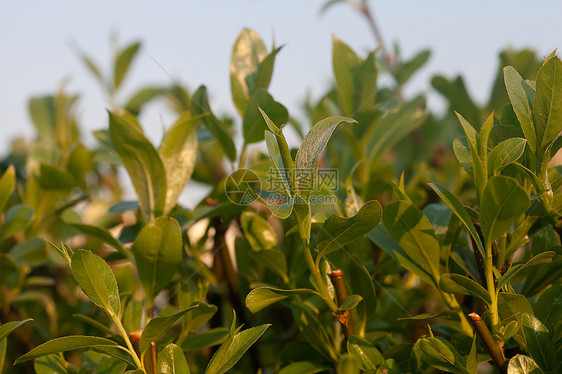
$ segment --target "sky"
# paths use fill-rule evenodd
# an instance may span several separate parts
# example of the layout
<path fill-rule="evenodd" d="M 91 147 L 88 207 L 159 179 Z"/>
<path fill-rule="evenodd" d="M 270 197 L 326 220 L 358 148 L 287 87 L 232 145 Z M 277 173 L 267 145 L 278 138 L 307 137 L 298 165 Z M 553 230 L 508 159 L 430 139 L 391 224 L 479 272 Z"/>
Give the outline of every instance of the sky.
<path fill-rule="evenodd" d="M 27 111 L 27 102 L 30 97 L 52 93 L 65 81 L 68 92 L 80 94 L 78 117 L 88 141 L 91 131 L 107 127 L 106 101 L 99 88 L 70 47 L 73 42 L 92 56 L 106 73 L 110 66 L 110 34 L 117 33 L 121 45 L 141 39 L 143 46 L 122 88 L 121 102 L 145 84 L 168 84 L 177 79 L 193 90 L 202 84 L 207 84 L 214 112 L 235 113 L 230 96 L 229 63 L 231 46 L 244 26 L 256 30 L 270 48 L 274 39 L 277 45 L 286 45 L 277 57 L 270 93 L 295 115 L 299 115 L 302 103 L 308 92 L 317 97 L 331 84 L 331 37 L 335 34 L 362 55 L 377 46 L 364 20 L 346 4 L 336 5 L 322 15 L 319 11 L 325 0 L 204 0 L 152 1 L 140 0 L 133 2 L 100 0 L 88 2 L 55 0 L 0 0 L 0 140 L 0 155 L 5 153 L 8 140 L 18 135 L 32 137 L 33 129 Z M 387 43 L 398 42 L 403 56 L 408 57 L 425 48 L 433 49 L 431 60 L 409 85 L 407 93 L 428 92 L 431 107 L 439 108 L 440 100 L 429 84 L 432 75 L 441 74 L 450 77 L 462 74 L 470 92 L 480 102 L 486 101 L 495 75 L 499 52 L 507 46 L 518 48 L 530 47 L 543 57 L 562 44 L 562 1 L 494 0 L 449 1 L 443 0 L 372 0 L 371 5 L 380 28 Z M 173 119 L 162 105 L 151 105 L 140 119 L 148 136 L 156 143 Z"/>

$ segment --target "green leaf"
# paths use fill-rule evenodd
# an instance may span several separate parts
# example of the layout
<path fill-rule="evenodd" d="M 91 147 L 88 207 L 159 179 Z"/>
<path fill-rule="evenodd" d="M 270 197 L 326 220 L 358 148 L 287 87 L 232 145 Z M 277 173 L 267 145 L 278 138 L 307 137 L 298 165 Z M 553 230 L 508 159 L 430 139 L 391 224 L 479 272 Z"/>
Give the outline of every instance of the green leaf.
<path fill-rule="evenodd" d="M 549 332 L 546 328 L 540 321 L 540 320 L 533 315 L 528 313 L 524 313 L 521 318 L 523 334 L 526 342 L 526 350 L 535 361 L 540 368 L 549 368 L 550 366 L 548 351 L 550 343 Z"/>
<path fill-rule="evenodd" d="M 31 239 L 27 239 L 19 243 L 10 249 L 8 253 L 16 262 L 20 266 L 24 264 L 27 264 L 32 267 L 39 265 L 43 263 L 47 260 L 47 253 L 45 241 L 36 237 Z"/>
<path fill-rule="evenodd" d="M 508 66 L 504 68 L 504 78 L 509 98 L 513 107 L 513 109 L 518 119 L 524 134 L 532 151 L 536 152 L 538 146 L 533 117 L 533 113 L 531 110 L 531 105 L 533 101 L 534 91 L 525 81 L 513 67 Z"/>
<path fill-rule="evenodd" d="M 167 93 L 167 89 L 160 87 L 145 87 L 136 92 L 127 102 L 123 108 L 134 115 L 138 115 L 145 104 L 161 95 Z"/>
<path fill-rule="evenodd" d="M 316 178 L 318 167 L 318 161 L 321 154 L 337 126 L 343 123 L 356 123 L 356 121 L 350 118 L 338 116 L 333 116 L 322 120 L 315 124 L 304 138 L 297 152 L 295 162 L 295 166 L 298 173 L 297 180 L 300 187 L 310 185 L 310 178 Z M 302 191 L 305 197 L 309 197 L 310 191 Z"/>
<path fill-rule="evenodd" d="M 209 104 L 207 90 L 206 86 L 201 85 L 193 95 L 191 108 L 193 116 L 196 116 L 206 114 L 206 115 L 202 117 L 201 121 L 204 125 L 213 135 L 220 145 L 227 157 L 232 161 L 236 159 L 236 147 L 233 139 L 235 135 L 233 131 L 229 128 L 213 114 Z"/>
<path fill-rule="evenodd" d="M 549 144 L 558 136 L 562 129 L 562 61 L 557 57 L 554 56 L 547 59 L 539 71 L 536 80 L 536 94 L 534 100 L 533 111 L 536 130 L 536 136 L 537 152 L 544 152 Z M 539 153 L 539 157 L 543 155 Z"/>
<path fill-rule="evenodd" d="M 233 102 L 241 117 L 247 109 L 249 98 L 253 92 L 248 88 L 247 78 L 258 71 L 259 65 L 268 55 L 266 47 L 258 33 L 253 30 L 245 28 L 240 33 L 235 42 L 231 53 L 230 72 L 232 96 Z"/>
<path fill-rule="evenodd" d="M 422 50 L 409 60 L 399 66 L 398 71 L 394 75 L 395 78 L 398 85 L 404 85 L 411 77 L 415 73 L 422 67 L 424 66 L 429 59 L 431 54 L 431 50 Z"/>
<path fill-rule="evenodd" d="M 522 271 L 529 267 L 539 265 L 550 263 L 552 259 L 556 253 L 552 251 L 544 252 L 532 258 L 524 264 L 518 264 L 513 266 L 505 273 L 498 279 L 497 287 L 498 289 L 508 282 L 511 278 L 515 276 Z"/>
<path fill-rule="evenodd" d="M 373 163 L 388 149 L 392 147 L 403 138 L 414 130 L 422 125 L 427 117 L 427 113 L 422 109 L 425 105 L 425 101 L 423 97 L 418 97 L 406 103 L 397 111 L 387 113 L 379 122 L 370 136 L 366 140 L 367 144 L 366 148 L 368 151 L 368 160 Z"/>
<path fill-rule="evenodd" d="M 0 342 L 4 340 L 9 334 L 20 326 L 28 322 L 34 320 L 31 318 L 19 321 L 14 321 L 10 322 L 0 325 Z"/>
<path fill-rule="evenodd" d="M 470 177 L 474 179 L 474 176 L 472 162 L 472 158 L 470 152 L 466 146 L 462 142 L 460 139 L 454 139 L 453 143 L 453 147 L 454 153 L 457 159 L 460 163 L 463 168 L 467 173 Z"/>
<path fill-rule="evenodd" d="M 283 124 L 289 120 L 289 115 L 287 109 L 281 104 L 275 101 L 271 95 L 264 89 L 257 89 L 251 96 L 243 116 L 243 121 L 242 125 L 244 140 L 245 144 L 250 144 L 264 140 L 264 131 L 268 128 L 260 111 L 261 110 L 268 114 L 268 115 L 274 123 Z"/>
<path fill-rule="evenodd" d="M 157 367 L 159 371 L 158 372 L 162 374 L 189 374 L 190 372 L 188 365 L 183 352 L 181 348 L 172 343 L 168 345 L 158 354 Z"/>
<path fill-rule="evenodd" d="M 219 327 L 209 330 L 205 331 L 201 333 L 193 335 L 189 335 L 181 344 L 182 349 L 186 351 L 196 350 L 200 350 L 208 347 L 215 346 L 221 344 L 226 340 L 229 335 L 229 330 L 224 327 Z"/>
<path fill-rule="evenodd" d="M 516 180 L 510 177 L 502 176 L 494 176 L 489 179 L 483 194 L 480 206 L 480 221 L 485 241 L 490 243 L 509 230 L 510 228 L 528 208 L 530 202 L 527 194 L 525 190 L 519 186 Z"/>
<path fill-rule="evenodd" d="M 6 170 L 0 179 L 0 213 L 3 212 L 7 202 L 14 190 L 15 186 L 15 169 L 13 165 L 10 165 Z"/>
<path fill-rule="evenodd" d="M 350 354 L 359 362 L 362 370 L 374 370 L 385 361 L 383 356 L 380 352 L 371 342 L 364 338 L 357 336 L 350 336 L 347 342 L 347 349 Z"/>
<path fill-rule="evenodd" d="M 105 338 L 89 336 L 73 335 L 53 339 L 38 346 L 17 359 L 13 364 L 17 364 L 35 359 L 46 355 L 78 349 L 90 348 L 98 346 L 117 346 L 118 344 L 111 340 Z"/>
<path fill-rule="evenodd" d="M 480 148 L 485 148 L 487 151 L 486 144 L 480 147 L 479 135 L 473 126 L 458 113 L 456 113 L 458 119 L 465 133 L 469 148 L 472 162 L 472 175 L 478 192 L 478 196 L 480 197 L 487 182 L 487 164 L 481 156 Z M 489 124 L 489 120 L 485 122 Z M 489 129 L 489 126 L 485 126 Z"/>
<path fill-rule="evenodd" d="M 38 358 L 34 360 L 33 366 L 36 374 L 68 374 L 66 367 L 64 367 L 68 365 L 66 361 L 57 354 L 50 354 L 52 355 L 43 356 Z"/>
<path fill-rule="evenodd" d="M 361 60 L 349 46 L 340 40 L 334 35 L 332 45 L 332 61 L 334 74 L 336 82 L 336 87 L 343 115 L 344 114 L 349 116 L 354 114 L 355 78 L 355 72 L 361 64 Z"/>
<path fill-rule="evenodd" d="M 483 245 L 471 219 L 467 211 L 456 197 L 444 187 L 436 183 L 429 183 L 429 185 L 438 195 L 445 203 L 457 217 L 460 221 L 465 227 L 474 240 L 480 252 L 484 255 L 485 251 Z"/>
<path fill-rule="evenodd" d="M 455 373 L 468 373 L 465 360 L 449 342 L 441 338 L 429 337 L 431 338 L 421 338 L 419 341 L 421 352 L 421 356 L 424 361 L 433 367 L 446 372 Z"/>
<path fill-rule="evenodd" d="M 488 155 L 488 175 L 490 176 L 504 167 L 518 160 L 523 154 L 527 140 L 523 138 L 511 138 L 503 141 L 493 148 Z"/>
<path fill-rule="evenodd" d="M 192 118 L 190 114 L 187 112 L 182 115 L 177 120 L 165 133 L 158 152 L 166 173 L 166 198 L 163 211 L 163 215 L 168 215 L 175 205 L 177 200 L 191 176 L 195 167 L 196 158 L 198 149 L 198 143 L 196 129 L 196 124 L 199 118 Z"/>
<path fill-rule="evenodd" d="M 329 368 L 321 364 L 315 362 L 309 361 L 298 361 L 300 362 L 295 362 L 288 365 L 282 368 L 279 372 L 279 374 L 313 374 L 323 372 Z"/>
<path fill-rule="evenodd" d="M 440 245 L 436 238 L 431 224 L 425 215 L 411 203 L 407 201 L 397 201 L 388 205 L 384 210 L 383 221 L 385 226 L 400 246 L 413 261 L 426 272 L 431 275 L 435 282 L 438 283 L 440 275 L 439 269 L 440 249 Z"/>
<path fill-rule="evenodd" d="M 34 214 L 33 209 L 26 205 L 22 204 L 18 204 L 13 206 L 6 212 L 3 224 L 0 230 L 0 241 L 8 238 L 19 232 L 24 231 L 31 223 Z"/>
<path fill-rule="evenodd" d="M 221 374 L 225 373 L 234 366 L 246 351 L 257 341 L 270 325 L 269 324 L 265 324 L 259 326 L 247 329 L 229 337 L 225 343 L 224 342 L 213 356 L 206 369 L 205 374 Z"/>
<path fill-rule="evenodd" d="M 138 198 L 142 213 L 146 221 L 150 221 L 152 217 L 162 215 L 166 199 L 166 173 L 161 160 L 156 150 L 149 141 L 133 122 L 128 121 L 126 117 L 110 111 L 109 114 L 109 125 L 112 142 L 122 161 L 130 177 Z"/>
<path fill-rule="evenodd" d="M 123 254 L 126 258 L 130 258 L 130 252 L 124 248 L 120 241 L 112 236 L 109 231 L 104 228 L 84 224 L 76 223 L 66 223 L 70 226 L 84 234 L 91 236 L 103 241 L 105 243 L 116 249 L 119 253 Z"/>
<path fill-rule="evenodd" d="M 536 302 L 534 306 L 534 312 L 536 317 L 540 319 L 547 328 L 551 331 L 558 331 L 562 324 L 562 320 L 560 317 L 562 314 L 562 285 L 558 284 L 559 285 L 553 285 L 545 291 L 543 293 Z"/>
<path fill-rule="evenodd" d="M 276 273 L 282 277 L 284 282 L 287 283 L 290 281 L 287 275 L 287 261 L 284 253 L 277 249 L 273 249 L 269 250 L 262 250 L 258 252 L 252 251 L 249 253 L 250 257 L 258 263 L 262 264 L 268 269 Z"/>
<path fill-rule="evenodd" d="M 274 231 L 265 219 L 255 213 L 248 211 L 241 213 L 240 222 L 245 238 L 249 243 L 251 247 L 254 251 L 269 250 L 277 247 L 278 242 L 277 237 Z"/>
<path fill-rule="evenodd" d="M 293 210 L 295 199 L 293 195 L 286 203 L 282 204 L 274 204 L 269 202 L 269 201 L 258 195 L 258 200 L 267 205 L 273 215 L 280 219 L 284 219 L 288 218 L 291 214 Z"/>
<path fill-rule="evenodd" d="M 356 307 L 363 299 L 363 297 L 359 295 L 349 295 L 340 305 L 338 309 L 341 310 L 350 310 Z"/>
<path fill-rule="evenodd" d="M 166 333 L 181 317 L 190 312 L 196 311 L 200 304 L 196 304 L 183 310 L 168 316 L 154 318 L 150 320 L 143 330 L 139 345 L 140 352 L 143 353 L 150 345 L 152 341 L 157 344 Z"/>
<path fill-rule="evenodd" d="M 10 256 L 8 254 L 0 253 L 0 285 L 3 285 L 13 274 L 17 272 L 18 268 L 16 263 L 14 259 Z"/>
<path fill-rule="evenodd" d="M 480 299 L 491 305 L 492 300 L 489 294 L 480 284 L 469 278 L 458 274 L 446 274 L 441 277 L 439 284 L 439 288 L 443 291 L 448 293 L 455 294 L 471 295 Z"/>
<path fill-rule="evenodd" d="M 72 273 L 79 286 L 92 302 L 99 307 L 105 309 L 110 316 L 118 316 L 120 312 L 120 301 L 116 279 L 111 269 L 102 258 L 86 250 L 81 249 L 74 252 L 72 256 L 71 265 Z"/>
<path fill-rule="evenodd" d="M 117 90 L 120 86 L 125 76 L 129 69 L 131 63 L 133 59 L 137 53 L 141 45 L 141 42 L 135 42 L 127 47 L 119 53 L 115 62 L 114 69 L 114 89 Z"/>
<path fill-rule="evenodd" d="M 141 283 L 146 293 L 150 304 L 154 298 L 163 288 L 167 286 L 179 267 L 182 259 L 182 246 L 181 229 L 178 223 L 175 219 L 168 217 L 160 217 L 146 225 L 138 235 L 132 247 L 132 252 L 135 258 Z"/>
<path fill-rule="evenodd" d="M 543 372 L 532 358 L 521 354 L 517 354 L 516 356 L 512 357 L 509 361 L 507 369 L 507 374 L 543 374 Z"/>
<path fill-rule="evenodd" d="M 254 289 L 247 295 L 245 300 L 246 306 L 252 313 L 256 313 L 272 304 L 285 299 L 290 296 L 296 295 L 313 294 L 317 294 L 316 291 L 309 289 L 296 289 L 286 290 L 270 287 L 259 287 Z"/>
<path fill-rule="evenodd" d="M 336 214 L 331 215 L 324 223 L 321 227 L 318 234 L 317 244 L 319 256 L 323 256 L 342 248 L 346 245 L 365 235 L 380 223 L 382 215 L 382 209 L 379 203 L 375 200 L 364 204 L 354 217 L 347 218 L 341 217 Z"/>

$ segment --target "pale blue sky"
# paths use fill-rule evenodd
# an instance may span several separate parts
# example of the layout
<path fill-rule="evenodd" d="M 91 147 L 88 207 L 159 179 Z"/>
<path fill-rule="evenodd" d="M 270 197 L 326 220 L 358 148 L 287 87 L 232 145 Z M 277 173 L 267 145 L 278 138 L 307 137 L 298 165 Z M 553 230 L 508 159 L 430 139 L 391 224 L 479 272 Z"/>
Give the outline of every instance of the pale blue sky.
<path fill-rule="evenodd" d="M 98 87 L 69 48 L 69 41 L 73 40 L 90 53 L 108 71 L 110 30 L 117 30 L 121 43 L 141 39 L 144 46 L 123 88 L 125 98 L 142 84 L 169 83 L 171 79 L 166 71 L 193 89 L 203 82 L 208 86 L 214 110 L 235 113 L 230 98 L 228 66 L 231 46 L 242 27 L 252 28 L 259 32 L 269 47 L 274 33 L 277 44 L 286 44 L 278 56 L 270 92 L 296 115 L 307 90 L 318 96 L 328 85 L 331 78 L 331 36 L 335 34 L 361 53 L 375 46 L 364 20 L 344 5 L 337 5 L 321 17 L 318 12 L 324 0 L 276 0 L 138 1 L 132 2 L 100 0 L 91 2 L 52 0 L 0 1 L 0 127 L 2 131 L 2 148 L 16 134 L 31 134 L 31 125 L 27 113 L 27 100 L 30 96 L 52 93 L 64 78 L 70 78 L 69 90 L 83 94 L 79 106 L 79 117 L 86 132 L 108 126 L 104 100 Z M 562 47 L 562 2 L 558 0 L 525 1 L 521 0 L 473 1 L 417 0 L 372 0 L 371 3 L 386 41 L 398 41 L 405 57 L 429 46 L 434 51 L 430 63 L 412 83 L 409 91 L 430 90 L 430 77 L 436 73 L 452 76 L 462 72 L 471 93 L 481 101 L 487 99 L 497 63 L 497 53 L 506 46 L 523 47 L 532 46 L 540 55 L 548 55 L 554 48 Z M 159 139 L 162 129 L 162 118 L 169 125 L 169 115 L 161 106 L 155 105 L 141 118 L 145 129 L 152 139 Z M 430 95 L 432 105 L 439 106 L 437 96 Z"/>

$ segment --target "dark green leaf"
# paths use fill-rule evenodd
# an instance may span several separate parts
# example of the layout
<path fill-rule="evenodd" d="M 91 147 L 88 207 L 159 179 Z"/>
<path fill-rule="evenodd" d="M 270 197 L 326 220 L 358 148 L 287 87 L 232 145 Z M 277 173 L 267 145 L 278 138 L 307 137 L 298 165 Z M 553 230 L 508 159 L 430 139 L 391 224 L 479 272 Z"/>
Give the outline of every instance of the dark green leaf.
<path fill-rule="evenodd" d="M 337 91 L 340 102 L 342 113 L 349 116 L 354 114 L 355 78 L 354 74 L 361 64 L 361 60 L 350 47 L 335 36 L 333 36 L 332 51 L 332 57 L 333 69 L 336 82 Z"/>
<path fill-rule="evenodd" d="M 493 148 L 488 157 L 488 175 L 491 175 L 502 168 L 518 160 L 523 154 L 527 140 L 523 138 L 511 138 L 503 141 Z"/>
<path fill-rule="evenodd" d="M 193 335 L 189 335 L 181 344 L 182 349 L 187 351 L 196 350 L 200 350 L 209 347 L 218 345 L 223 343 L 227 338 L 229 334 L 229 330 L 224 327 L 219 327 L 209 330 L 205 331 L 201 333 Z"/>
<path fill-rule="evenodd" d="M 559 135 L 562 129 L 562 62 L 558 57 L 554 56 L 547 59 L 539 71 L 536 80 L 536 94 L 534 100 L 533 110 L 536 131 L 536 135 L 537 152 L 544 152 L 549 144 Z"/>
<path fill-rule="evenodd" d="M 533 90 L 525 81 L 513 67 L 509 66 L 504 68 L 504 79 L 508 94 L 515 113 L 530 147 L 533 152 L 536 152 L 538 146 L 540 146 L 537 141 L 533 117 L 533 112 L 531 111 L 531 107 L 533 100 Z"/>
<path fill-rule="evenodd" d="M 317 245 L 320 256 L 324 256 L 341 248 L 366 234 L 379 224 L 382 216 L 382 209 L 379 203 L 375 200 L 364 204 L 354 217 L 344 218 L 334 214 L 327 219 L 321 227 L 318 234 Z"/>
<path fill-rule="evenodd" d="M 400 85 L 402 85 L 408 81 L 418 70 L 424 66 L 429 59 L 431 54 L 431 50 L 423 50 L 417 54 L 409 60 L 399 66 L 399 68 L 395 75 L 396 82 Z"/>
<path fill-rule="evenodd" d="M 15 186 L 15 169 L 13 165 L 10 165 L 6 170 L 0 179 L 0 213 L 4 211 L 4 208 L 7 202 L 14 190 Z"/>
<path fill-rule="evenodd" d="M 512 266 L 502 277 L 498 279 L 497 288 L 500 288 L 513 277 L 517 275 L 520 272 L 527 268 L 532 266 L 546 264 L 551 262 L 553 257 L 556 253 L 552 251 L 544 252 L 536 256 L 535 256 L 525 263 Z"/>
<path fill-rule="evenodd" d="M 380 352 L 371 342 L 366 339 L 362 338 L 358 336 L 351 336 L 347 342 L 347 349 L 350 354 L 359 362 L 362 370 L 376 370 L 378 366 L 384 362 L 384 358 Z"/>
<path fill-rule="evenodd" d="M 267 329 L 271 325 L 266 324 L 247 329 L 229 337 L 220 347 L 213 356 L 206 369 L 205 374 L 221 374 L 225 373 L 236 364 L 242 356 L 259 338 Z"/>
<path fill-rule="evenodd" d="M 161 160 L 156 150 L 140 130 L 132 122 L 127 120 L 126 117 L 113 112 L 109 112 L 110 131 L 112 142 L 122 161 L 130 177 L 138 198 L 140 207 L 145 220 L 150 221 L 152 217 L 162 215 L 166 199 L 166 173 Z"/>
<path fill-rule="evenodd" d="M 47 258 L 47 252 L 45 243 L 42 239 L 36 238 L 31 238 L 19 243 L 10 249 L 9 254 L 16 262 L 20 266 L 23 264 L 27 264 L 32 267 L 43 263 Z"/>
<path fill-rule="evenodd" d="M 328 369 L 326 366 L 310 361 L 298 361 L 300 362 L 295 362 L 288 365 L 282 368 L 279 372 L 279 374 L 313 374 L 323 372 Z"/>
<path fill-rule="evenodd" d="M 529 198 L 525 190 L 519 186 L 516 180 L 510 177 L 502 176 L 494 176 L 489 179 L 483 194 L 480 206 L 480 221 L 485 242 L 491 243 L 500 236 L 508 231 L 510 228 L 527 209 L 529 205 Z"/>
<path fill-rule="evenodd" d="M 446 274 L 441 277 L 439 284 L 439 288 L 443 291 L 449 293 L 456 294 L 471 295 L 477 297 L 490 305 L 492 301 L 488 292 L 478 283 L 471 279 L 461 275 L 457 274 Z"/>
<path fill-rule="evenodd" d="M 450 373 L 468 373 L 465 360 L 449 342 L 441 338 L 429 337 L 431 338 L 421 338 L 419 342 L 423 360 L 433 367 Z"/>
<path fill-rule="evenodd" d="M 10 256 L 4 253 L 0 253 L 0 285 L 3 285 L 13 274 L 17 272 L 18 267 L 14 259 Z"/>
<path fill-rule="evenodd" d="M 340 305 L 338 309 L 341 310 L 350 310 L 356 307 L 363 299 L 363 297 L 359 295 L 349 295 Z"/>
<path fill-rule="evenodd" d="M 74 335 L 72 336 L 67 336 L 51 340 L 38 346 L 17 359 L 14 364 L 17 364 L 31 360 L 47 355 L 71 350 L 96 347 L 97 346 L 117 346 L 117 343 L 109 339 L 98 337 Z"/>
<path fill-rule="evenodd" d="M 168 217 L 160 217 L 146 225 L 138 235 L 132 247 L 132 252 L 135 258 L 141 283 L 145 291 L 150 303 L 163 288 L 167 286 L 170 281 L 179 267 L 181 262 L 183 249 L 182 246 L 181 229 L 178 223 L 175 219 Z"/>
<path fill-rule="evenodd" d="M 25 320 L 19 321 L 14 321 L 10 322 L 0 325 L 0 342 L 6 338 L 9 334 L 17 328 L 25 323 L 34 320 L 30 318 Z"/>
<path fill-rule="evenodd" d="M 267 128 L 266 122 L 265 122 L 260 110 L 264 111 L 274 123 L 281 124 L 285 124 L 289 119 L 289 115 L 287 109 L 281 104 L 275 101 L 271 95 L 264 89 L 258 89 L 252 94 L 248 103 L 246 111 L 244 113 L 242 126 L 245 144 L 249 144 L 261 141 L 264 139 L 264 133 Z"/>
<path fill-rule="evenodd" d="M 385 226 L 400 246 L 413 261 L 426 272 L 431 275 L 436 283 L 439 281 L 440 274 L 439 270 L 440 246 L 436 238 L 431 224 L 421 211 L 408 201 L 397 201 L 388 205 L 384 211 L 383 220 Z"/>
<path fill-rule="evenodd" d="M 96 238 L 104 242 L 114 248 L 119 252 L 129 258 L 130 254 L 123 246 L 119 240 L 113 237 L 109 231 L 103 228 L 90 225 L 83 224 L 77 223 L 66 223 L 70 226 L 82 233 Z"/>
<path fill-rule="evenodd" d="M 112 316 L 118 316 L 120 312 L 120 301 L 116 279 L 111 269 L 102 258 L 86 250 L 76 250 L 72 256 L 71 266 L 73 276 L 83 291 L 94 304 L 103 309 Z"/>
<path fill-rule="evenodd" d="M 259 287 L 252 290 L 246 297 L 246 306 L 252 313 L 256 313 L 270 305 L 294 295 L 311 294 L 316 294 L 316 292 L 310 289 L 298 289 L 286 290 L 270 287 Z"/>
<path fill-rule="evenodd" d="M 550 343 L 549 332 L 546 328 L 540 321 L 540 320 L 533 315 L 528 313 L 524 313 L 521 318 L 523 334 L 526 342 L 526 350 L 535 361 L 541 368 L 548 368 L 550 363 L 547 351 L 548 351 Z"/>
<path fill-rule="evenodd" d="M 212 113 L 208 100 L 207 88 L 204 85 L 199 87 L 193 95 L 191 108 L 193 116 L 197 116 L 205 114 L 201 120 L 204 125 L 213 135 L 220 145 L 227 157 L 232 161 L 236 159 L 236 147 L 234 143 L 234 132 L 229 128 Z"/>
<path fill-rule="evenodd" d="M 195 167 L 198 145 L 196 130 L 195 126 L 199 118 L 192 118 L 190 114 L 186 112 L 166 131 L 158 152 L 166 173 L 166 199 L 163 212 L 163 216 L 168 214 L 176 204 L 177 199 L 190 179 Z"/>
<path fill-rule="evenodd" d="M 278 242 L 276 234 L 265 219 L 258 215 L 250 211 L 242 212 L 240 219 L 240 223 L 243 230 L 245 239 L 247 240 L 254 251 L 268 250 L 277 247 Z"/>
<path fill-rule="evenodd" d="M 368 160 L 373 163 L 388 149 L 392 147 L 415 129 L 422 125 L 427 117 L 427 113 L 422 109 L 425 105 L 425 101 L 422 97 L 418 97 L 406 103 L 397 111 L 389 112 L 383 117 L 377 125 L 367 141 Z"/>
<path fill-rule="evenodd" d="M 471 219 L 467 211 L 456 197 L 444 187 L 436 183 L 429 183 L 429 185 L 439 196 L 452 211 L 457 217 L 465 227 L 472 237 L 476 243 L 478 248 L 483 255 L 485 252 L 483 245 Z"/>
<path fill-rule="evenodd" d="M 542 294 L 534 305 L 534 311 L 537 318 L 539 318 L 548 329 L 553 332 L 559 330 L 562 324 L 562 320 L 560 317 L 562 314 L 562 285 L 553 285 Z"/>
<path fill-rule="evenodd" d="M 140 341 L 139 346 L 141 352 L 144 352 L 150 345 L 152 341 L 157 344 L 160 340 L 173 325 L 183 316 L 187 313 L 195 311 L 199 305 L 197 304 L 181 311 L 165 317 L 159 317 L 151 319 L 148 323 L 143 330 Z"/>
<path fill-rule="evenodd" d="M 31 224 L 31 220 L 34 214 L 33 210 L 28 206 L 23 204 L 19 204 L 13 206 L 6 212 L 3 224 L 0 231 L 0 241 L 10 237 L 15 234 L 23 231 Z"/>
<path fill-rule="evenodd" d="M 189 374 L 190 372 L 188 365 L 183 352 L 181 348 L 174 344 L 169 344 L 158 354 L 158 358 L 157 363 L 158 372 L 162 374 Z"/>

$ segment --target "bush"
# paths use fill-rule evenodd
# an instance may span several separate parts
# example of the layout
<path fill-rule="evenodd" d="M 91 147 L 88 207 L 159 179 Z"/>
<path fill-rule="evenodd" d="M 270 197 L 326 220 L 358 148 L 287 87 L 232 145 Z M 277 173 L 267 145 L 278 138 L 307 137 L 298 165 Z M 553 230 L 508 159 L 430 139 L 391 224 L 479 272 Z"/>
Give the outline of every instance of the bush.
<path fill-rule="evenodd" d="M 0 368 L 20 373 L 223 373 L 227 372 L 302 373 L 423 373 L 428 372 L 477 373 L 480 362 L 491 362 L 500 373 L 560 372 L 562 359 L 561 258 L 562 169 L 550 162 L 562 145 L 562 62 L 554 53 L 541 62 L 530 51 L 505 51 L 490 101 L 481 108 L 471 100 L 461 78 L 434 77 L 432 84 L 451 104 L 444 116 L 428 112 L 423 95 L 406 100 L 401 93 L 411 76 L 429 59 L 427 50 L 407 60 L 377 59 L 375 51 L 360 57 L 340 39 L 333 39 L 334 86 L 320 98 L 305 105 L 312 125 L 308 131 L 267 91 L 279 48 L 268 49 L 258 34 L 245 28 L 234 44 L 231 63 L 232 97 L 241 122 L 242 146 L 236 144 L 234 120 L 213 114 L 204 85 L 192 94 L 180 85 L 144 88 L 108 112 L 109 128 L 94 132 L 98 143 L 93 149 L 83 143 L 74 111 L 77 96 L 63 92 L 30 100 L 29 107 L 38 138 L 31 144 L 17 140 L 5 158 L 0 183 L 0 211 L 4 212 L 0 234 Z M 157 147 L 147 139 L 137 118 L 146 103 L 161 98 L 179 115 Z M 113 98 L 141 45 L 136 43 L 123 48 L 114 62 L 114 76 L 105 78 L 87 55 L 81 57 Z M 190 179 L 211 186 L 211 192 L 193 210 L 176 203 Z M 136 195 L 136 201 L 124 201 L 118 171 L 124 166 Z M 292 148 L 284 137 L 290 126 L 303 140 Z M 377 85 L 382 74 L 394 77 L 393 86 Z M 249 145 L 265 142 L 267 153 Z"/>

